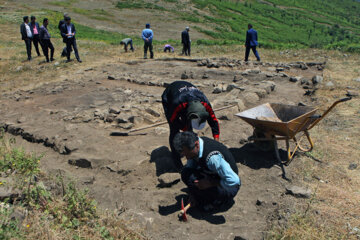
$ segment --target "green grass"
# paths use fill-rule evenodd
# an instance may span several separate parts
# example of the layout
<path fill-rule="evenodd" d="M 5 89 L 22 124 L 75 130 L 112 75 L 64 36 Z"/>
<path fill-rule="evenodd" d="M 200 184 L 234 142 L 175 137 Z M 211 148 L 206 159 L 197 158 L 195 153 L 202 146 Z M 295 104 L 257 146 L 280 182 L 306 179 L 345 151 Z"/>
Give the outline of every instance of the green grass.
<path fill-rule="evenodd" d="M 69 7 L 73 4 L 77 2 L 77 0 L 65 0 L 61 1 L 55 1 L 49 2 L 49 4 L 57 6 L 65 7 Z"/>
<path fill-rule="evenodd" d="M 0 129 L 0 170 L 3 174 L 0 180 L 0 188 L 5 186 L 19 189 L 22 193 L 23 197 L 13 201 L 7 199 L 0 201 L 0 239 L 22 239 L 49 238 L 54 239 L 48 234 L 53 232 L 55 236 L 61 236 L 66 239 L 141 239 L 141 237 L 134 232 L 127 230 L 123 223 L 116 219 L 108 216 L 104 216 L 97 211 L 95 201 L 89 197 L 87 190 L 81 190 L 77 188 L 74 182 L 65 180 L 61 174 L 54 178 L 47 177 L 40 169 L 40 158 L 33 154 L 26 153 L 25 151 L 14 146 L 14 139 L 5 139 L 4 134 L 2 129 Z M 17 208 L 27 212 L 27 216 L 22 223 L 13 218 L 12 214 Z M 50 182 L 52 191 L 48 190 L 45 186 L 44 182 Z"/>
<path fill-rule="evenodd" d="M 229 44 L 238 43 L 243 44 L 245 40 L 248 23 L 252 23 L 258 32 L 260 47 L 269 48 L 317 48 L 334 49 L 351 52 L 360 52 L 360 2 L 352 0 L 335 0 L 331 1 L 315 0 L 306 0 L 302 1 L 288 0 L 273 0 L 265 1 L 249 0 L 245 1 L 215 0 L 193 0 L 188 4 L 194 6 L 198 10 L 189 10 L 189 8 L 178 8 L 174 9 L 173 5 L 165 4 L 168 2 L 180 4 L 179 1 L 172 0 L 164 1 L 162 7 L 155 4 L 159 1 L 148 1 L 138 0 L 136 1 L 124 0 L 118 2 L 116 6 L 121 9 L 155 9 L 172 12 L 180 20 L 184 20 L 193 23 L 197 30 L 209 36 L 213 40 L 203 39 L 198 41 L 197 44 Z M 211 28 L 204 29 L 202 25 L 211 26 Z"/>

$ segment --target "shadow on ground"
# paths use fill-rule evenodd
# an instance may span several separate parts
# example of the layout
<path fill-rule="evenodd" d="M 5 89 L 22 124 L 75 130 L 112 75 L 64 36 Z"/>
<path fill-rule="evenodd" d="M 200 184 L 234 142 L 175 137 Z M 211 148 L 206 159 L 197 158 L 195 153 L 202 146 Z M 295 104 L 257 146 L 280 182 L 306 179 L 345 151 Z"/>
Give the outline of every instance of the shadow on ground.
<path fill-rule="evenodd" d="M 150 158 L 150 162 L 154 162 L 155 163 L 156 171 L 156 175 L 159 176 L 162 174 L 172 172 L 178 172 L 175 167 L 171 152 L 168 147 L 164 146 L 161 146 L 161 147 L 154 149 L 151 154 Z"/>
<path fill-rule="evenodd" d="M 257 147 L 253 145 L 255 144 L 250 143 L 246 144 L 240 148 L 231 148 L 229 149 L 231 153 L 232 153 L 234 157 L 236 162 L 246 166 L 250 168 L 255 170 L 263 168 L 267 168 L 268 169 L 273 167 L 273 166 L 278 164 L 278 162 L 275 155 L 275 151 L 274 150 L 266 151 L 262 151 L 257 148 Z M 286 155 L 287 155 L 286 151 L 279 149 L 279 152 L 281 159 L 286 159 Z"/>
<path fill-rule="evenodd" d="M 210 212 L 205 212 L 196 207 L 193 207 L 188 210 L 187 215 L 192 217 L 192 218 L 200 220 L 204 220 L 212 224 L 216 224 L 217 225 L 226 223 L 226 218 L 222 215 L 215 215 L 227 211 L 234 205 L 234 201 L 231 201 Z M 181 191 L 185 193 L 179 195 L 175 197 L 175 203 L 167 206 L 159 206 L 159 214 L 163 216 L 165 216 L 176 213 L 180 212 L 181 208 L 181 202 L 182 198 L 184 200 L 184 204 L 187 204 L 188 195 L 186 194 L 187 192 L 187 188 L 183 188 Z M 178 221 L 182 221 L 181 217 Z"/>

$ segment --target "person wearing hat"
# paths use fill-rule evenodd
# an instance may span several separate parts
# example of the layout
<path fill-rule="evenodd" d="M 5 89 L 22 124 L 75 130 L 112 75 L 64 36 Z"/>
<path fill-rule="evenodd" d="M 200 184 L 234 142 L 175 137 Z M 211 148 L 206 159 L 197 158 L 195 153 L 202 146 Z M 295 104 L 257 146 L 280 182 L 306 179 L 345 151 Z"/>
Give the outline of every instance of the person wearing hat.
<path fill-rule="evenodd" d="M 175 81 L 166 88 L 162 95 L 162 101 L 163 107 L 170 129 L 169 143 L 172 153 L 175 166 L 180 170 L 183 166 L 180 155 L 175 149 L 173 145 L 173 140 L 175 136 L 180 130 L 185 131 L 192 131 L 193 129 L 200 130 L 205 127 L 207 121 L 212 129 L 213 139 L 219 140 L 220 129 L 219 128 L 219 124 L 211 105 L 209 101 L 204 94 L 200 90 L 190 83 L 185 81 Z"/>
<path fill-rule="evenodd" d="M 173 142 L 174 147 L 179 154 L 186 157 L 187 162 L 181 173 L 181 179 L 188 187 L 190 198 L 190 202 L 192 207 L 196 206 L 201 208 L 206 211 L 211 211 L 225 203 L 233 203 L 233 199 L 239 190 L 241 183 L 238 173 L 238 168 L 232 154 L 226 146 L 217 141 L 215 141 L 206 137 L 198 137 L 194 132 L 180 132 L 175 135 Z"/>
<path fill-rule="evenodd" d="M 145 27 L 146 27 L 142 32 L 142 38 L 144 41 L 144 59 L 147 59 L 147 52 L 149 48 L 150 54 L 150 58 L 152 59 L 154 57 L 152 41 L 153 39 L 153 32 L 150 28 L 150 24 L 148 22 Z"/>
<path fill-rule="evenodd" d="M 181 35 L 182 39 L 183 48 L 182 53 L 183 54 L 190 56 L 191 52 L 191 42 L 189 33 L 190 29 L 191 28 L 187 27 L 186 28 L 182 33 Z"/>

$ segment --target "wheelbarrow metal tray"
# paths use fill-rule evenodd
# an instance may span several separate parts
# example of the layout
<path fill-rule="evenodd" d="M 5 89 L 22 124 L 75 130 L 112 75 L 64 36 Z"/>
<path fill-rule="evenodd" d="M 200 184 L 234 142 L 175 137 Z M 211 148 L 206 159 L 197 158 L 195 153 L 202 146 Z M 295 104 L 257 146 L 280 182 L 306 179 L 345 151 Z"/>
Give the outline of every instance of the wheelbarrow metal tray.
<path fill-rule="evenodd" d="M 255 128 L 264 132 L 271 135 L 284 136 L 288 138 L 292 138 L 298 133 L 307 129 L 314 120 L 309 117 L 315 114 L 318 108 L 314 108 L 303 106 L 296 106 L 281 104 L 270 103 L 266 103 L 250 109 L 244 111 L 237 114 L 236 115 L 251 125 Z"/>

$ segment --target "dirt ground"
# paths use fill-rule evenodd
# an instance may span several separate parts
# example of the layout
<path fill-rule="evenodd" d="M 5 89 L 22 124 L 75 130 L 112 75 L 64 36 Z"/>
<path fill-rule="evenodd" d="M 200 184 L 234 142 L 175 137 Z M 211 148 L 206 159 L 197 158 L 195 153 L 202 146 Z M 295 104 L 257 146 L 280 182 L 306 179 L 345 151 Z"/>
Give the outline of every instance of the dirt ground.
<path fill-rule="evenodd" d="M 131 227 L 142 232 L 150 239 L 233 239 L 237 236 L 247 239 L 262 239 L 273 224 L 285 225 L 289 216 L 295 212 L 297 204 L 304 204 L 304 200 L 285 194 L 285 186 L 303 184 L 293 170 L 302 164 L 320 164 L 310 159 L 296 159 L 286 170 L 291 183 L 281 178 L 281 171 L 272 152 L 260 152 L 251 144 L 247 142 L 247 138 L 252 135 L 252 127 L 233 115 L 238 112 L 262 103 L 273 102 L 297 105 L 301 103 L 310 106 L 316 105 L 316 98 L 310 96 L 316 88 L 311 81 L 313 76 L 322 75 L 323 63 L 261 63 L 251 62 L 246 64 L 242 61 L 224 58 L 191 60 L 187 59 L 169 59 L 163 58 L 155 60 L 136 60 L 105 63 L 64 74 L 61 81 L 46 84 L 27 90 L 19 90 L 2 94 L 0 100 L 0 126 L 5 128 L 9 136 L 15 136 L 18 144 L 33 152 L 45 154 L 41 161 L 42 170 L 52 175 L 61 170 L 65 175 L 77 180 L 78 184 L 89 189 L 91 194 L 104 209 L 115 210 L 121 218 L 131 222 Z M 205 93 L 215 108 L 234 104 L 235 107 L 215 113 L 220 120 L 221 135 L 220 140 L 230 148 L 236 159 L 242 184 L 233 206 L 216 213 L 205 213 L 193 208 L 189 211 L 190 219 L 188 223 L 179 222 L 177 215 L 180 205 L 181 198 L 187 199 L 185 185 L 180 181 L 167 188 L 160 187 L 158 179 L 166 173 L 172 173 L 172 178 L 176 180 L 181 176 L 174 171 L 168 146 L 168 129 L 166 125 L 142 131 L 145 135 L 118 137 L 109 136 L 112 131 L 126 131 L 165 120 L 161 104 L 161 95 L 166 85 L 182 78 L 193 83 Z M 211 136 L 211 130 L 207 128 L 198 134 Z"/>

